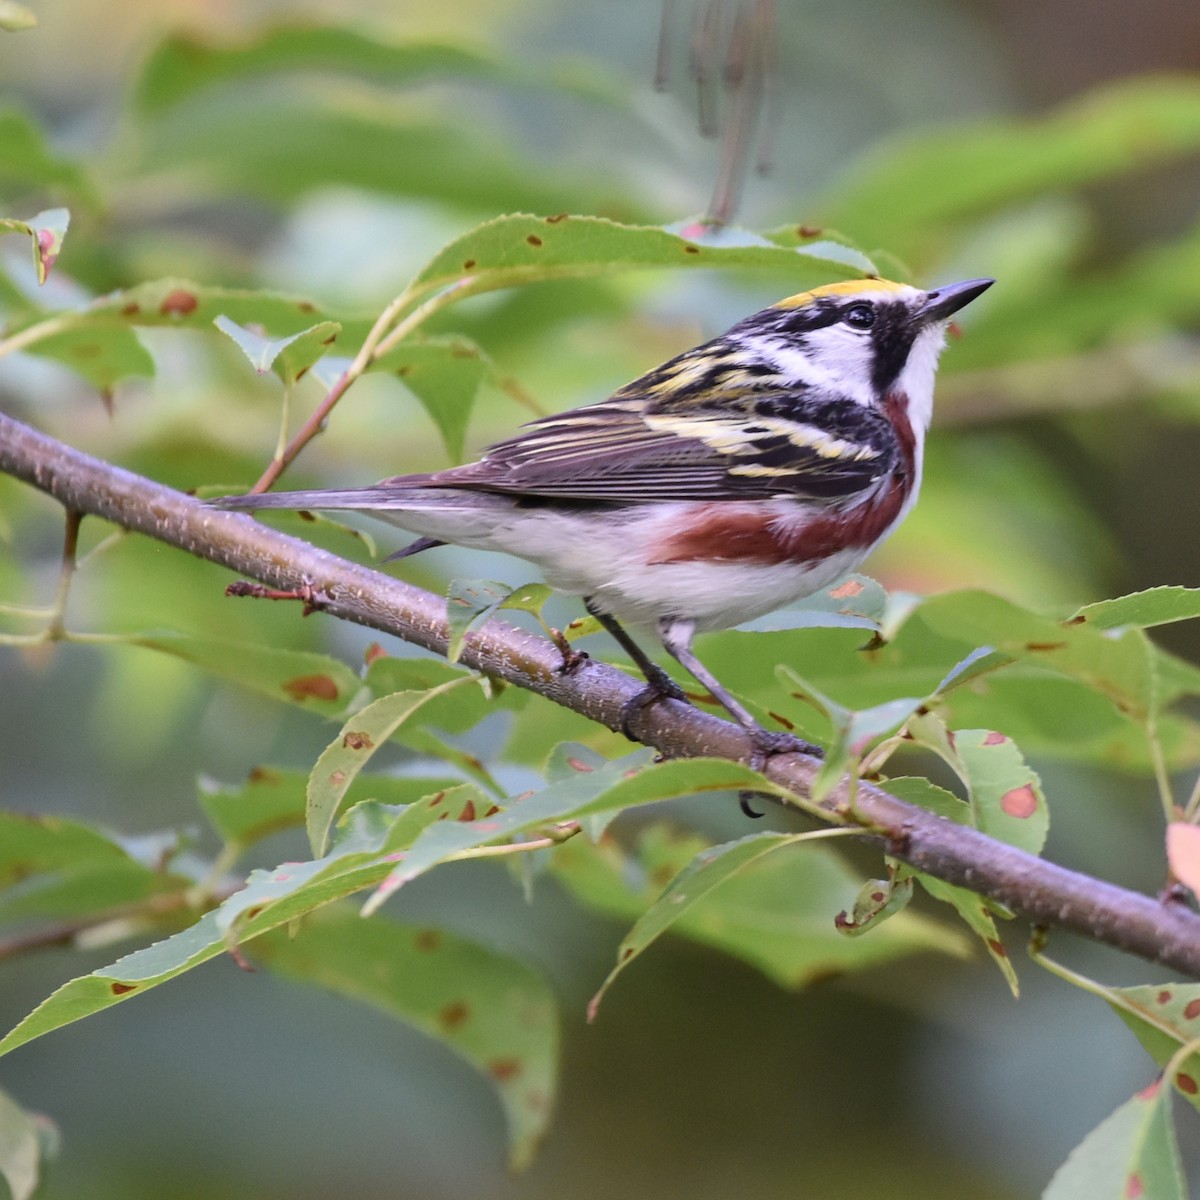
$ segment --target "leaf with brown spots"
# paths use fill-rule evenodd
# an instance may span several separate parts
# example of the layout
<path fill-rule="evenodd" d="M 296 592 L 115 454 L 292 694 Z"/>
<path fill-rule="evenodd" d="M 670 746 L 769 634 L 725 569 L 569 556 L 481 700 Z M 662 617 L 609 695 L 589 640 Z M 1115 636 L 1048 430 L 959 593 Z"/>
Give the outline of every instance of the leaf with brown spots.
<path fill-rule="evenodd" d="M 1032 853 L 1040 853 L 1048 833 L 1049 813 L 1038 776 L 1028 765 L 1016 743 L 1006 738 L 997 741 L 994 731 L 984 730 L 957 730 L 955 734 L 955 748 L 966 773 L 965 778 L 975 825 L 981 831 Z"/>
<path fill-rule="evenodd" d="M 199 802 L 209 821 L 223 841 L 244 847 L 280 831 L 304 825 L 308 772 L 255 768 L 243 784 L 226 786 L 203 780 L 199 784 Z M 370 798 L 399 809 L 452 784 L 450 777 L 386 776 L 360 774 L 347 788 L 344 803 L 348 807 Z"/>
<path fill-rule="evenodd" d="M 56 208 L 41 212 L 27 221 L 0 217 L 0 234 L 11 232 L 23 233 L 29 236 L 32 243 L 34 260 L 39 284 L 44 284 L 60 252 L 70 220 L 70 214 L 66 208 Z"/>
<path fill-rule="evenodd" d="M 1109 989 L 1109 1002 L 1114 1012 L 1132 1031 L 1160 1068 L 1165 1067 L 1182 1047 L 1200 1037 L 1200 983 L 1175 983 L 1171 984 Z M 1195 1108 L 1200 1109 L 1200 1051 L 1186 1057 L 1176 1080 L 1178 1089 Z"/>
<path fill-rule="evenodd" d="M 1128 1200 L 1187 1200 L 1186 1186 L 1169 1103 L 1169 1092 L 1161 1088 L 1149 1088 L 1127 1100 L 1086 1136 L 1061 1166 L 1042 1195 L 1042 1200 L 1095 1200 L 1100 1197 Z"/>
<path fill-rule="evenodd" d="M 272 370 L 286 386 L 296 383 L 314 364 L 331 351 L 342 329 L 338 322 L 323 321 L 297 332 L 281 337 L 270 337 L 258 328 L 249 328 L 220 313 L 213 322 L 217 329 L 226 334 L 242 351 L 256 372 L 261 375 Z"/>
<path fill-rule="evenodd" d="M 315 353 L 328 354 L 327 338 L 342 326 L 328 319 L 311 302 L 284 293 L 224 288 L 173 278 L 148 281 L 101 297 L 84 307 L 57 314 L 47 333 L 31 340 L 23 347 L 26 352 L 61 362 L 98 388 L 109 389 L 125 378 L 154 375 L 154 362 L 133 331 L 142 327 L 166 327 L 195 330 L 211 335 L 218 317 L 244 330 L 243 338 L 252 338 L 251 327 L 266 340 L 279 339 L 288 344 L 277 352 L 276 367 L 297 377 Z M 367 323 L 358 319 L 345 322 L 345 337 L 351 342 L 365 334 Z M 36 324 L 42 317 L 33 311 L 11 323 L 10 334 Z M 87 357 L 79 355 L 80 347 L 90 348 Z"/>
<path fill-rule="evenodd" d="M 327 908 L 307 919 L 294 939 L 279 931 L 256 942 L 256 958 L 276 974 L 357 1000 L 417 1027 L 464 1058 L 494 1086 L 507 1118 L 512 1166 L 526 1165 L 545 1131 L 556 1083 L 558 1035 L 556 1006 L 549 987 L 537 974 L 516 960 L 463 939 L 444 930 L 413 929 L 391 921 L 364 921 L 351 911 Z M 437 934 L 436 955 L 428 953 L 429 934 Z"/>
<path fill-rule="evenodd" d="M 1014 966 L 999 936 L 992 906 L 984 898 L 964 887 L 946 882 L 923 872 L 915 872 L 914 876 L 930 896 L 953 907 L 970 930 L 977 936 L 1004 977 L 1014 997 L 1020 997 L 1019 980 Z"/>
<path fill-rule="evenodd" d="M 647 827 L 630 853 L 613 839 L 596 844 L 579 836 L 557 848 L 550 861 L 550 870 L 579 901 L 597 911 L 636 922 L 616 954 L 616 965 L 605 986 L 650 943 L 642 939 L 669 930 L 745 961 L 782 986 L 795 989 L 831 975 L 869 968 L 921 950 L 967 956 L 970 944 L 957 931 L 910 910 L 898 914 L 862 938 L 847 938 L 835 927 L 835 913 L 853 904 L 862 880 L 834 851 L 820 844 L 797 844 L 795 836 L 769 832 L 713 847 L 697 836 L 660 823 Z M 652 881 L 670 876 L 666 892 Z"/>
<path fill-rule="evenodd" d="M 1146 628 L 1200 617 L 1200 589 L 1180 586 L 1160 586 L 1124 596 L 1087 605 L 1079 609 L 1071 620 L 1077 622 L 1085 622 L 1101 629 L 1114 629 L 1126 626 Z"/>
<path fill-rule="evenodd" d="M 449 286 L 461 277 L 464 261 L 474 261 L 472 292 L 498 289 L 537 280 L 606 274 L 638 267 L 705 266 L 784 268 L 796 289 L 844 279 L 849 274 L 869 275 L 875 267 L 863 253 L 833 241 L 786 246 L 734 227 L 696 231 L 691 238 L 679 229 L 629 225 L 594 216 L 572 215 L 553 224 L 551 233 L 546 218 L 516 213 L 489 220 L 446 245 L 415 278 L 422 295 Z"/>
<path fill-rule="evenodd" d="M 761 630 L 816 628 L 842 628 L 863 629 L 877 634 L 881 631 L 888 604 L 888 595 L 878 582 L 864 575 L 850 575 L 835 586 L 822 590 L 787 608 L 771 614 L 755 622 L 754 627 Z"/>
<path fill-rule="evenodd" d="M 917 608 L 920 619 L 936 634 L 977 646 L 986 646 L 1013 659 L 1075 679 L 1104 696 L 1130 719 L 1144 722 L 1152 717 L 1161 701 L 1156 675 L 1156 663 L 1142 630 L 1106 631 L 1089 623 L 1070 625 L 1031 611 L 998 596 L 981 591 L 965 590 L 931 597 Z"/>
<path fill-rule="evenodd" d="M 835 924 L 838 930 L 848 936 L 860 936 L 877 927 L 880 923 L 906 908 L 913 896 L 913 871 L 896 860 L 889 859 L 887 863 L 889 874 L 887 879 L 870 879 L 862 886 L 851 909 L 844 910 L 835 917 Z"/>
<path fill-rule="evenodd" d="M 125 906 L 146 902 L 159 893 L 189 887 L 187 875 L 163 868 L 160 844 L 151 854 L 137 838 L 126 844 L 111 834 L 74 819 L 0 812 L 0 921 L 27 922 L 32 919 L 77 920 Z"/>
<path fill-rule="evenodd" d="M 224 677 L 277 701 L 287 701 L 326 716 L 339 717 L 360 687 L 357 675 L 342 662 L 329 656 L 303 651 L 280 649 L 271 646 L 183 634 L 133 634 L 122 637 L 125 642 L 175 656 L 216 675 Z"/>
<path fill-rule="evenodd" d="M 315 698 L 331 702 L 339 700 L 339 692 L 336 682 L 331 676 L 324 674 L 316 674 L 296 677 L 282 682 L 280 686 L 293 700 L 301 703 L 311 698 Z"/>
<path fill-rule="evenodd" d="M 427 829 L 364 906 L 364 913 L 372 913 L 401 887 L 436 866 L 489 843 L 507 842 L 546 825 L 620 811 L 639 805 L 706 792 L 750 789 L 769 793 L 778 791 L 777 786 L 742 764 L 716 759 L 684 759 L 650 763 L 648 751 L 641 750 L 583 772 L 568 769 L 566 777 L 553 779 L 544 789 L 513 802 L 502 814 L 468 823 L 441 822 Z"/>
<path fill-rule="evenodd" d="M 350 785 L 377 751 L 426 705 L 461 687 L 477 686 L 474 676 L 461 674 L 436 687 L 421 691 L 403 691 L 378 699 L 356 713 L 317 760 L 309 777 L 306 806 L 306 828 L 314 855 L 320 856 L 326 849 L 330 831 Z"/>
<path fill-rule="evenodd" d="M 415 802 L 400 811 L 369 801 L 358 804 L 348 815 L 333 850 L 322 860 L 286 864 L 274 870 L 254 870 L 243 887 L 187 928 L 92 973 L 69 981 L 29 1014 L 0 1043 L 1 1054 L 53 1030 L 141 994 L 222 953 L 236 949 L 267 931 L 290 923 L 330 903 L 382 880 L 396 857 L 443 811 L 454 817 L 466 802 L 484 802 L 480 793 L 468 784 L 443 793 L 441 807 L 435 810 L 427 800 Z M 171 881 L 178 892 L 189 880 Z"/>
<path fill-rule="evenodd" d="M 466 636 L 490 617 L 514 591 L 507 585 L 488 580 L 472 579 L 452 579 L 447 592 L 447 617 L 450 637 L 446 656 L 450 662 L 458 662 Z"/>

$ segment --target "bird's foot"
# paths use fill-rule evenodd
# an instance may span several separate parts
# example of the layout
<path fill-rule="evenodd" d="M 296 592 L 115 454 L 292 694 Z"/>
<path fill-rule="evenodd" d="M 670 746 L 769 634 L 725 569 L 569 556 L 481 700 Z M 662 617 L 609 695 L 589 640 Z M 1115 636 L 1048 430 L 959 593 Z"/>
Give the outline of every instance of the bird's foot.
<path fill-rule="evenodd" d="M 563 632 L 556 628 L 550 628 L 549 633 L 552 641 L 560 653 L 562 661 L 556 671 L 561 675 L 570 676 L 584 664 L 590 657 L 587 652 L 573 648 Z"/>
<path fill-rule="evenodd" d="M 800 738 L 789 732 L 767 730 L 757 724 L 747 730 L 751 738 L 752 750 L 750 764 L 754 770 L 762 770 L 770 758 L 780 754 L 797 753 L 815 757 L 823 757 L 823 752 L 821 748 Z"/>
<path fill-rule="evenodd" d="M 645 708 L 663 699 L 670 699 L 690 702 L 684 690 L 664 671 L 653 664 L 649 664 L 655 668 L 653 672 L 646 670 L 647 685 L 626 702 L 621 711 L 620 724 L 621 732 L 632 741 L 640 741 L 631 730 L 631 722 Z"/>
<path fill-rule="evenodd" d="M 748 764 L 752 770 L 762 772 L 771 758 L 779 754 L 798 753 L 819 758 L 823 756 L 823 749 L 788 732 L 767 730 L 756 724 L 746 727 L 751 740 L 752 749 Z M 745 816 L 757 819 L 766 815 L 753 807 L 754 798 L 765 794 L 746 790 L 739 793 L 739 807 Z"/>

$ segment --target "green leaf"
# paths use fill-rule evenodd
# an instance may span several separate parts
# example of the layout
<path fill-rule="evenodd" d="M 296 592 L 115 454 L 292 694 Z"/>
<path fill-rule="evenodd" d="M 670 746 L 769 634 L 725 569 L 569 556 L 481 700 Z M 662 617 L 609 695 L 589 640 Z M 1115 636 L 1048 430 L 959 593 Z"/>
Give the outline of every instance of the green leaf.
<path fill-rule="evenodd" d="M 639 751 L 596 768 L 580 759 L 572 776 L 552 783 L 541 791 L 514 801 L 504 812 L 492 818 L 454 827 L 444 824 L 429 829 L 402 858 L 400 864 L 364 906 L 364 912 L 373 912 L 396 890 L 437 865 L 490 842 L 507 842 L 530 830 L 591 815 L 703 792 L 753 790 L 786 797 L 787 793 L 748 767 L 722 759 L 689 759 L 647 764 L 648 752 Z"/>
<path fill-rule="evenodd" d="M 399 691 L 423 691 L 437 688 L 451 680 L 476 679 L 480 688 L 457 693 L 451 703 L 438 704 L 436 711 L 436 720 L 439 727 L 451 733 L 462 733 L 474 727 L 483 717 L 497 708 L 522 707 L 530 701 L 530 694 L 523 689 L 501 686 L 491 679 L 433 656 L 409 657 L 402 658 L 385 655 L 373 659 L 363 682 L 367 692 L 377 698 Z"/>
<path fill-rule="evenodd" d="M 306 827 L 310 845 L 316 857 L 325 852 L 331 827 L 350 785 L 378 749 L 390 739 L 406 721 L 431 702 L 466 684 L 479 685 L 471 675 L 463 675 L 431 690 L 399 692 L 375 701 L 352 715 L 334 740 L 319 757 L 310 775 L 307 788 Z"/>
<path fill-rule="evenodd" d="M 0 919 L 11 920 L 33 917 L 64 919 L 77 918 L 145 900 L 154 894 L 190 885 L 191 881 L 162 869 L 157 871 L 133 855 L 126 846 L 81 822 L 50 816 L 29 816 L 0 812 Z"/>
<path fill-rule="evenodd" d="M 514 591 L 508 585 L 488 580 L 474 580 L 452 579 L 447 590 L 447 616 L 450 637 L 446 656 L 451 663 L 457 662 L 461 654 L 466 636 L 475 628 L 488 619 Z"/>
<path fill-rule="evenodd" d="M 1120 634 L 1062 622 L 1033 612 L 1000 597 L 979 591 L 967 590 L 931 597 L 917 610 L 922 621 L 936 633 L 976 645 L 987 645 L 1012 657 L 1075 678 L 1109 699 L 1121 712 L 1137 720 L 1147 720 L 1155 706 L 1155 683 L 1146 639 L 1140 630 L 1132 629 Z"/>
<path fill-rule="evenodd" d="M 13 32 L 26 30 L 37 26 L 37 19 L 35 14 L 23 4 L 18 3 L 14 0 L 0 0 L 0 31 Z M 23 1200 L 23 1197 L 14 1197 L 14 1200 Z"/>
<path fill-rule="evenodd" d="M 491 361 L 475 343 L 460 337 L 414 337 L 406 339 L 370 364 L 370 372 L 391 372 L 415 396 L 435 423 L 451 460 L 456 463 L 461 461 L 468 422 L 481 386 L 495 372 Z"/>
<path fill-rule="evenodd" d="M 971 807 L 976 828 L 999 840 L 1038 855 L 1042 849 L 1048 832 L 1049 814 L 1039 777 L 1028 765 L 1016 744 L 1003 734 L 986 730 L 959 730 L 954 733 L 955 748 L 965 768 Z"/>
<path fill-rule="evenodd" d="M 689 908 L 673 926 L 673 931 L 746 961 L 783 987 L 798 988 L 832 975 L 877 965 L 920 950 L 964 955 L 968 947 L 960 935 L 921 915 L 905 911 L 862 938 L 846 938 L 836 929 L 835 914 L 852 906 L 861 881 L 836 854 L 822 846 L 810 845 L 785 849 L 761 859 Z M 702 839 L 655 824 L 640 837 L 634 857 L 610 839 L 596 845 L 578 836 L 556 849 L 549 867 L 578 900 L 594 909 L 635 920 L 658 898 L 664 884 L 708 847 Z"/>
<path fill-rule="evenodd" d="M 231 948 L 278 924 L 280 913 L 288 920 L 383 880 L 398 853 L 409 846 L 428 826 L 440 822 L 468 822 L 489 809 L 486 797 L 472 784 L 462 784 L 435 792 L 399 810 L 369 800 L 349 809 L 339 824 L 333 847 L 325 857 L 304 862 L 288 862 L 274 869 L 252 871 L 245 886 L 219 906 L 216 923 L 227 946 Z"/>
<path fill-rule="evenodd" d="M 222 314 L 214 318 L 214 325 L 236 343 L 259 375 L 273 369 L 285 384 L 294 384 L 310 367 L 327 353 L 342 329 L 339 323 L 328 321 L 321 322 L 301 331 L 282 338 L 273 338 L 238 324 Z"/>
<path fill-rule="evenodd" d="M 967 926 L 983 943 L 988 953 L 1004 977 L 1014 997 L 1019 997 L 1019 981 L 1014 967 L 997 929 L 993 912 L 984 898 L 966 888 L 946 882 L 922 872 L 915 872 L 914 876 L 930 896 L 953 907 Z"/>
<path fill-rule="evenodd" d="M 328 717 L 339 717 L 345 712 L 362 686 L 355 673 L 341 661 L 326 655 L 180 633 L 122 635 L 116 640 L 171 655 L 278 701 L 291 703 Z"/>
<path fill-rule="evenodd" d="M 306 24 L 277 26 L 244 38 L 238 43 L 190 32 L 173 34 L 160 43 L 145 64 L 134 89 L 133 106 L 142 115 L 158 114 L 209 88 L 241 80 L 258 81 L 274 73 L 302 71 L 332 72 L 378 81 L 393 88 L 446 77 L 511 82 L 537 82 L 546 79 L 543 73 L 523 70 L 482 51 L 448 43 L 386 40 L 347 26 Z"/>
<path fill-rule="evenodd" d="M 1127 1200 L 1133 1196 L 1145 1200 L 1186 1200 L 1186 1186 L 1169 1107 L 1169 1092 L 1157 1082 L 1124 1103 L 1085 1137 L 1055 1174 L 1043 1195 L 1043 1200 Z"/>
<path fill-rule="evenodd" d="M 1200 984 L 1165 983 L 1167 984 L 1111 989 L 1110 1005 L 1115 1013 L 1132 1031 L 1160 1068 L 1164 1068 L 1181 1048 L 1200 1036 Z M 1174 1077 L 1177 1090 L 1195 1107 L 1200 1109 L 1200 1051 L 1189 1054 Z"/>
<path fill-rule="evenodd" d="M 413 1025 L 460 1055 L 487 1079 L 497 1091 L 508 1120 L 511 1164 L 515 1169 L 527 1165 L 545 1131 L 555 1094 L 558 1047 L 558 1020 L 553 995 L 543 979 L 520 962 L 439 929 L 401 925 L 389 920 L 364 920 L 348 910 L 335 907 L 306 920 L 294 939 L 281 929 L 255 942 L 255 956 L 276 974 L 357 1000 Z"/>
<path fill-rule="evenodd" d="M 307 863 L 288 863 L 269 871 L 252 871 L 246 886 L 183 931 L 119 959 L 115 963 L 62 985 L 0 1041 L 0 1055 L 36 1038 L 140 994 L 206 962 L 234 944 L 247 941 L 383 879 L 392 865 L 385 856 L 408 844 L 428 823 L 471 816 L 486 801 L 476 788 L 466 785 L 449 791 L 436 793 L 398 813 L 369 801 L 347 812 L 333 849 L 322 859 Z"/>
<path fill-rule="evenodd" d="M 199 803 L 213 828 L 224 842 L 244 847 L 282 830 L 302 826 L 305 820 L 306 796 L 309 773 L 269 767 L 254 767 L 242 785 L 223 786 L 210 781 L 200 781 Z M 371 799 L 390 806 L 406 806 L 441 789 L 447 789 L 458 783 L 457 779 L 387 775 L 359 775 L 346 788 L 344 803 L 348 807 Z"/>
<path fill-rule="evenodd" d="M 9 218 L 0 218 L 0 234 L 7 232 L 16 232 L 25 234 L 31 238 L 35 267 L 39 284 L 44 284 L 60 253 L 70 220 L 70 214 L 66 208 L 57 208 L 41 212 L 26 221 Z"/>
<path fill-rule="evenodd" d="M 413 280 L 424 291 L 436 291 L 469 277 L 472 291 L 491 290 L 543 279 L 593 275 L 642 268 L 693 266 L 771 267 L 786 270 L 794 286 L 805 287 L 870 273 L 871 265 L 865 259 L 862 269 L 850 270 L 845 263 L 798 248 L 781 247 L 749 234 L 745 244 L 707 244 L 700 229 L 693 238 L 658 227 L 625 225 L 599 217 L 558 215 L 548 218 L 516 213 L 483 223 L 445 246 Z"/>
<path fill-rule="evenodd" d="M 265 290 L 231 289 L 199 284 L 178 278 L 164 278 L 108 294 L 76 310 L 56 313 L 52 321 L 44 321 L 42 314 L 29 314 L 14 323 L 11 332 L 18 333 L 40 323 L 46 331 L 39 337 L 23 342 L 25 352 L 58 360 L 105 390 L 123 378 L 154 375 L 154 361 L 132 331 L 136 328 L 187 328 L 210 333 L 219 318 L 263 330 L 263 337 L 287 339 L 332 323 L 307 299 Z M 345 322 L 345 336 L 351 340 L 365 333 L 365 322 Z M 297 362 L 313 348 L 302 338 L 296 350 Z"/>
<path fill-rule="evenodd" d="M 887 879 L 872 879 L 863 884 L 850 911 L 839 913 L 835 921 L 838 930 L 848 936 L 860 936 L 874 929 L 882 922 L 904 910 L 910 902 L 913 894 L 913 872 L 905 865 L 889 859 L 887 863 L 889 874 Z"/>
<path fill-rule="evenodd" d="M 801 628 L 856 628 L 879 632 L 887 610 L 888 595 L 880 584 L 867 576 L 853 574 L 794 605 L 777 611 L 755 621 L 752 628 L 758 632 Z"/>
<path fill-rule="evenodd" d="M 1131 630 L 1115 639 L 1101 629 L 1066 625 L 1036 614 L 1028 614 L 1037 642 L 1020 641 L 1021 625 L 1006 626 L 1008 603 L 982 593 L 956 591 L 921 602 L 885 644 L 865 643 L 861 629 L 797 629 L 757 633 L 735 631 L 706 635 L 699 650 L 706 664 L 728 688 L 771 712 L 782 712 L 815 741 L 829 738 L 831 727 L 811 704 L 789 706 L 781 689 L 763 676 L 762 661 L 802 664 L 806 683 L 847 709 L 865 709 L 900 696 L 938 695 L 937 709 L 953 726 L 1001 728 L 1028 752 L 1137 772 L 1153 771 L 1145 724 L 1129 719 L 1152 706 L 1156 733 L 1169 764 L 1182 769 L 1200 761 L 1200 726 L 1190 717 L 1161 709 L 1200 684 L 1196 669 L 1151 645 L 1140 631 Z M 1001 606 L 999 624 L 985 608 L 969 626 L 965 619 L 942 628 L 937 606 L 975 612 L 974 597 L 981 595 Z M 995 634 L 1013 638 L 1003 649 L 976 658 Z M 1050 637 L 1062 640 L 1072 655 L 1062 662 L 1057 651 Z M 1112 672 L 1115 682 L 1109 686 L 1094 667 Z M 939 623 L 936 632 L 924 619 L 927 612 Z M 1130 696 L 1119 696 L 1122 681 Z M 1070 675 L 1055 673 L 1060 664 Z"/>
<path fill-rule="evenodd" d="M 13 1200 L 31 1200 L 38 1189 L 42 1151 L 37 1120 L 13 1100 L 7 1093 L 0 1091 L 0 1175 L 7 1184 Z M 0 8 L 0 22 L 4 13 Z"/>
<path fill-rule="evenodd" d="M 548 633 L 548 628 L 541 619 L 541 610 L 554 592 L 546 585 L 534 582 L 512 588 L 496 581 L 452 579 L 447 591 L 447 612 L 450 637 L 447 658 L 452 662 L 458 661 L 462 651 L 464 640 L 470 633 L 479 628 L 499 610 L 521 611 L 536 616 Z"/>
<path fill-rule="evenodd" d="M 245 326 L 261 327 L 265 336 L 286 337 L 306 331 L 330 318 L 306 298 L 270 290 L 230 289 L 169 276 L 112 292 L 75 311 L 59 314 L 59 323 L 71 330 L 109 330 L 115 328 L 188 328 L 210 332 L 220 316 Z M 345 322 L 357 334 L 366 331 L 365 322 Z"/>
<path fill-rule="evenodd" d="M 977 683 L 974 687 L 958 689 L 948 696 L 945 710 L 955 724 L 970 728 L 990 723 L 1004 729 L 1027 753 L 1098 765 L 1110 769 L 1147 773 L 1153 769 L 1145 728 L 1129 721 L 1103 696 L 1076 680 L 1056 677 L 1044 671 L 1018 663 Z M 1168 762 L 1181 768 L 1200 761 L 1200 730 L 1190 718 L 1159 713 L 1155 727 Z"/>
<path fill-rule="evenodd" d="M 1177 586 L 1160 586 L 1124 596 L 1083 606 L 1071 618 L 1071 622 L 1086 623 L 1100 629 L 1108 630 L 1129 626 L 1143 628 L 1200 617 L 1200 589 Z"/>
<path fill-rule="evenodd" d="M 958 824 L 971 825 L 973 817 L 969 806 L 953 793 L 921 777 L 899 777 L 889 779 L 882 785 L 889 793 L 911 804 L 924 808 Z M 928 745 L 927 741 L 917 738 L 917 745 Z"/>
<path fill-rule="evenodd" d="M 53 319 L 54 327 L 65 323 L 67 327 L 63 332 L 47 334 L 25 348 L 27 353 L 57 361 L 74 372 L 100 391 L 108 392 L 121 380 L 135 378 L 152 378 L 155 373 L 154 360 L 133 331 L 129 329 L 116 327 L 103 328 L 88 324 L 77 324 L 73 315 L 60 315 Z"/>
<path fill-rule="evenodd" d="M 804 701 L 822 713 L 832 725 L 832 737 L 827 741 L 822 767 L 812 785 L 810 798 L 818 803 L 844 778 L 853 762 L 858 762 L 878 739 L 899 729 L 926 701 L 926 697 L 909 697 L 887 700 L 876 706 L 860 710 L 847 709 L 821 693 L 784 662 L 776 666 L 776 676 L 792 699 Z M 785 711 L 791 713 L 791 709 L 785 706 Z"/>
<path fill-rule="evenodd" d="M 789 835 L 777 833 L 760 833 L 704 849 L 674 876 L 660 895 L 623 939 L 617 951 L 617 963 L 589 1002 L 587 1019 L 594 1020 L 604 995 L 627 965 L 711 892 L 745 869 L 776 850 L 812 839 L 811 833 Z"/>

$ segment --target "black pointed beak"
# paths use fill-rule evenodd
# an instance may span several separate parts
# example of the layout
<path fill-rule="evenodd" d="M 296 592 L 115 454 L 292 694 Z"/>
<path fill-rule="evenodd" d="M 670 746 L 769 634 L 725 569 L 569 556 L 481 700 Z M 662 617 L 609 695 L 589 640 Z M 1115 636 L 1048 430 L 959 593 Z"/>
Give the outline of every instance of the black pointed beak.
<path fill-rule="evenodd" d="M 946 320 L 991 287 L 995 280 L 988 278 L 971 280 L 949 285 L 928 291 L 920 311 L 920 318 L 925 324 Z"/>

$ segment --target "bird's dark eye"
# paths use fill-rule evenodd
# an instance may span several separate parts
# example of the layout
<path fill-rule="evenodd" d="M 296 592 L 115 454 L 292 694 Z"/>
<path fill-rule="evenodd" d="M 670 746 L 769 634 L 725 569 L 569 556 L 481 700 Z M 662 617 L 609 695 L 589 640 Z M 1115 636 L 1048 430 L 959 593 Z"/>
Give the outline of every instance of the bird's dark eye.
<path fill-rule="evenodd" d="M 875 322 L 875 309 L 868 303 L 857 303 L 846 308 L 842 315 L 842 321 L 853 328 L 862 329 L 870 328 Z"/>

